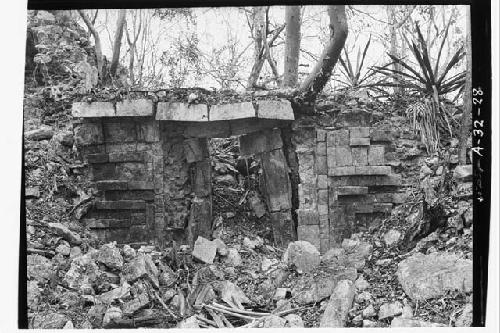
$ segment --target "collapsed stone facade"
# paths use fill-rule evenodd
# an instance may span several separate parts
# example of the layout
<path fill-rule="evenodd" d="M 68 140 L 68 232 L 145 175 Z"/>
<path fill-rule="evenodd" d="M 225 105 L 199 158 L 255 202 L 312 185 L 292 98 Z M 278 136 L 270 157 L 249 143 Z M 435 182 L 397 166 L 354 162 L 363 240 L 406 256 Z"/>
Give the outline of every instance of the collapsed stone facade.
<path fill-rule="evenodd" d="M 162 245 L 174 240 L 193 244 L 198 235 L 210 238 L 212 224 L 211 171 L 208 138 L 240 136 L 240 153 L 244 156 L 252 155 L 261 162 L 263 186 L 276 244 L 284 245 L 296 239 L 309 241 L 323 253 L 346 238 L 360 226 L 369 224 L 373 219 L 390 214 L 393 204 L 404 201 L 404 194 L 400 192 L 401 176 L 394 172 L 395 152 L 394 136 L 390 129 L 376 125 L 368 112 L 341 113 L 334 121 L 311 121 L 306 116 L 296 121 L 289 100 L 265 100 L 215 105 L 197 104 L 191 105 L 180 102 L 156 102 L 146 99 L 116 102 L 81 102 L 73 104 L 74 130 L 80 152 L 90 166 L 91 178 L 101 195 L 83 221 L 103 240 L 132 243 L 153 242 Z"/>

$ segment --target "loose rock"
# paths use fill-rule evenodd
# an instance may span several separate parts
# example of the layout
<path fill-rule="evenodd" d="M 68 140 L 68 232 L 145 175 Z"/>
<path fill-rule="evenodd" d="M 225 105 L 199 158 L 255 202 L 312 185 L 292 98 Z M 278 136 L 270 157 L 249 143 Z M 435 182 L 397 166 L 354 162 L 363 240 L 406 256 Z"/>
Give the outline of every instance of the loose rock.
<path fill-rule="evenodd" d="M 193 248 L 192 256 L 200 261 L 208 264 L 212 264 L 215 257 L 217 248 L 217 244 L 202 237 L 199 235 L 194 245 L 194 250 Z"/>
<path fill-rule="evenodd" d="M 401 234 L 398 230 L 392 229 L 388 231 L 388 232 L 384 234 L 384 242 L 386 245 L 386 246 L 390 247 L 394 245 L 400 240 Z"/>
<path fill-rule="evenodd" d="M 320 322 L 320 327 L 344 327 L 347 318 L 348 312 L 350 309 L 354 298 L 355 290 L 354 285 L 351 281 L 347 280 L 343 280 L 338 283 L 333 292 L 331 296 L 325 311 L 321 317 Z"/>
<path fill-rule="evenodd" d="M 379 310 L 378 317 L 379 321 L 380 320 L 387 318 L 394 317 L 402 314 L 403 308 L 402 304 L 400 302 L 396 301 L 396 302 L 382 304 Z"/>
<path fill-rule="evenodd" d="M 294 265 L 299 273 L 306 273 L 318 267 L 320 262 L 320 254 L 316 247 L 308 242 L 304 241 L 297 241 L 289 244 L 288 247 L 283 256 L 283 262 L 290 266 Z"/>
<path fill-rule="evenodd" d="M 422 320 L 413 319 L 397 317 L 391 321 L 391 328 L 396 327 L 445 327 L 446 325 L 424 321 Z"/>

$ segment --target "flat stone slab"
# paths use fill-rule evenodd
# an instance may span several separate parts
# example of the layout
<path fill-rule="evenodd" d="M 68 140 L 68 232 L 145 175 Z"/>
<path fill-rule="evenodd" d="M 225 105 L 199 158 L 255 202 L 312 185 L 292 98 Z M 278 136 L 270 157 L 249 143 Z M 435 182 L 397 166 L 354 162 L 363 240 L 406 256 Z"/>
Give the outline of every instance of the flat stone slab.
<path fill-rule="evenodd" d="M 137 100 L 124 100 L 116 103 L 116 116 L 153 116 L 153 101 L 146 99 L 139 99 Z"/>
<path fill-rule="evenodd" d="M 292 107 L 290 102 L 286 100 L 261 100 L 257 102 L 258 108 L 257 113 L 257 117 L 263 119 L 295 120 Z"/>
<path fill-rule="evenodd" d="M 210 121 L 239 119 L 250 118 L 256 117 L 256 112 L 252 103 L 250 102 L 243 102 L 241 103 L 225 104 L 219 105 L 215 105 L 211 106 L 209 116 Z"/>
<path fill-rule="evenodd" d="M 72 116 L 75 117 L 85 118 L 106 117 L 115 117 L 115 110 L 114 106 L 112 102 L 94 102 L 90 103 L 86 102 L 74 102 L 72 108 Z"/>
<path fill-rule="evenodd" d="M 397 273 L 398 280 L 406 294 L 414 300 L 424 300 L 441 296 L 447 291 L 471 292 L 473 278 L 472 261 L 467 259 L 461 259 L 455 254 L 443 252 L 440 253 L 436 252 L 428 255 L 420 253 L 415 254 L 399 263 Z"/>
<path fill-rule="evenodd" d="M 364 195 L 368 193 L 368 187 L 364 186 L 341 186 L 337 188 L 337 193 L 339 196 L 358 195 Z"/>
<path fill-rule="evenodd" d="M 201 122 L 209 120 L 208 115 L 208 106 L 205 104 L 194 104 L 190 105 L 186 103 L 174 102 L 158 102 L 157 107 L 156 120 L 184 121 L 199 121 Z"/>
<path fill-rule="evenodd" d="M 391 166 L 343 166 L 341 167 L 337 167 L 329 168 L 328 172 L 329 176 L 340 176 L 361 175 L 365 175 L 369 176 L 376 175 L 389 175 L 391 172 Z"/>

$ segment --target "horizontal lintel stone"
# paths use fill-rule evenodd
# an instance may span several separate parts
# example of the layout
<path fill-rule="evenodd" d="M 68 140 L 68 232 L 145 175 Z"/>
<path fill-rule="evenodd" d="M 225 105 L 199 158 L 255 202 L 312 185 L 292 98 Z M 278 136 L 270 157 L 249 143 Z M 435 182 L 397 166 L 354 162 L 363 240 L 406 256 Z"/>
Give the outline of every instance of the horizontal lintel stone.
<path fill-rule="evenodd" d="M 252 118 L 256 117 L 256 113 L 253 104 L 250 102 L 243 102 L 239 103 L 225 104 L 215 105 L 211 106 L 209 113 L 209 121 L 232 120 L 237 119 Z"/>
<path fill-rule="evenodd" d="M 72 106 L 72 116 L 75 117 L 85 118 L 104 117 L 115 117 L 115 108 L 112 102 L 94 102 L 90 103 L 86 102 L 74 102 Z"/>
<path fill-rule="evenodd" d="M 354 195 L 363 195 L 368 193 L 368 187 L 364 186 L 341 186 L 337 188 L 337 192 L 339 196 Z"/>
<path fill-rule="evenodd" d="M 150 99 L 146 99 L 128 100 L 126 99 L 122 101 L 116 103 L 116 116 L 153 116 L 153 103 Z"/>
<path fill-rule="evenodd" d="M 96 182 L 96 186 L 98 190 L 125 190 L 128 188 L 127 185 L 127 181 L 111 180 L 101 180 L 103 181 L 98 181 Z"/>
<path fill-rule="evenodd" d="M 291 104 L 288 100 L 259 100 L 257 102 L 258 108 L 257 113 L 257 117 L 261 119 L 269 119 L 290 120 L 294 120 L 294 114 L 292 109 Z"/>
<path fill-rule="evenodd" d="M 192 104 L 190 105 L 186 103 L 176 102 L 158 102 L 156 116 L 156 120 L 184 121 L 202 121 L 200 122 L 208 121 L 208 106 L 205 104 Z"/>
<path fill-rule="evenodd" d="M 350 138 L 369 138 L 370 134 L 370 127 L 351 127 L 350 130 Z"/>
<path fill-rule="evenodd" d="M 122 200 L 118 201 L 99 201 L 95 202 L 95 208 L 99 210 L 134 210 L 145 209 L 146 205 L 146 202 L 142 200 Z"/>
<path fill-rule="evenodd" d="M 370 145 L 370 140 L 371 139 L 367 138 L 351 137 L 350 140 L 350 146 L 366 146 Z"/>

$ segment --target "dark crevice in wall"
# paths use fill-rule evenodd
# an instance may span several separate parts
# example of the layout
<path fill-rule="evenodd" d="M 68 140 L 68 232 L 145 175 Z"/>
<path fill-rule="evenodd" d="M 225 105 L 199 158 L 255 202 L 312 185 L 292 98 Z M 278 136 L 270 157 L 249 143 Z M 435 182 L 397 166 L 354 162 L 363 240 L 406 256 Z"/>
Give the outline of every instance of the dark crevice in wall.
<path fill-rule="evenodd" d="M 297 233 L 298 219 L 296 210 L 300 207 L 299 206 L 298 185 L 300 181 L 298 169 L 298 161 L 297 156 L 295 152 L 296 148 L 293 143 L 292 138 L 292 129 L 290 124 L 289 126 L 281 128 L 281 136 L 283 144 L 283 148 L 285 155 L 286 160 L 290 170 L 289 174 L 291 187 L 291 196 L 292 206 L 291 213 L 294 226 L 293 225 L 295 239 L 297 239 Z"/>

